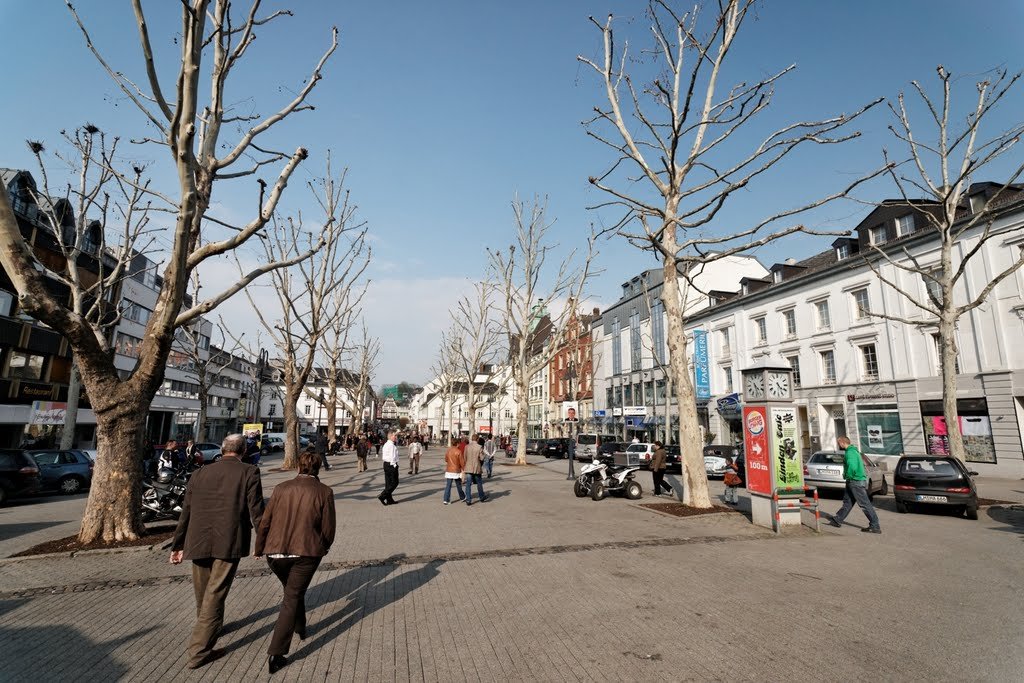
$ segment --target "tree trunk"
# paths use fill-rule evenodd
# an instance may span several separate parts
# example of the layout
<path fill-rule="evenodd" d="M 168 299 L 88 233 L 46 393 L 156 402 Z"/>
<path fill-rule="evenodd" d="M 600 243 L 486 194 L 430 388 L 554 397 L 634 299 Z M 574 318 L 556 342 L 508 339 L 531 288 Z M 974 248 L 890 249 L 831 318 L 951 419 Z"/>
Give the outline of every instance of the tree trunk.
<path fill-rule="evenodd" d="M 79 535 L 79 542 L 90 543 L 100 539 L 107 543 L 124 540 L 134 540 L 145 530 L 140 520 L 141 502 L 141 458 L 143 438 L 150 400 L 126 391 L 111 410 L 97 411 L 97 456 L 87 505 Z"/>
<path fill-rule="evenodd" d="M 957 372 L 956 368 L 957 350 L 955 336 L 955 320 L 941 318 L 939 324 L 939 350 L 943 391 L 943 413 L 946 426 L 949 454 L 965 463 L 965 449 L 959 421 L 957 403 Z"/>
<path fill-rule="evenodd" d="M 72 357 L 72 365 L 69 382 L 68 395 L 66 407 L 65 420 L 60 444 L 60 448 L 64 450 L 70 449 L 74 447 L 74 440 L 78 417 L 81 383 L 77 365 Z"/>
<path fill-rule="evenodd" d="M 687 341 L 683 324 L 683 307 L 677 266 L 673 258 L 667 256 L 664 260 L 664 290 L 663 303 L 668 325 L 668 344 L 670 365 L 674 383 L 677 389 L 677 403 L 679 414 L 679 441 L 684 485 L 683 502 L 699 508 L 712 508 L 703 460 L 702 443 L 693 387 L 689 374 L 688 360 L 686 354 Z M 676 254 L 674 233 L 669 234 L 673 228 L 666 232 L 665 242 L 669 254 Z"/>
<path fill-rule="evenodd" d="M 529 380 L 525 371 L 519 370 L 515 379 L 517 387 L 517 437 L 516 464 L 521 465 L 528 464 L 526 449 L 526 437 L 528 428 L 529 388 Z"/>
<path fill-rule="evenodd" d="M 297 465 L 298 445 L 298 420 L 297 405 L 298 393 L 290 383 L 286 387 L 283 405 L 285 439 L 284 440 L 285 451 L 282 469 L 295 469 Z"/>
<path fill-rule="evenodd" d="M 329 441 L 335 438 L 336 430 L 337 397 L 334 389 L 333 388 L 326 408 L 328 412 L 327 419 L 327 436 Z"/>
<path fill-rule="evenodd" d="M 196 428 L 195 443 L 201 443 L 206 441 L 207 414 L 209 398 L 209 389 L 206 383 L 205 372 L 201 372 L 199 378 L 198 391 L 199 405 Z"/>

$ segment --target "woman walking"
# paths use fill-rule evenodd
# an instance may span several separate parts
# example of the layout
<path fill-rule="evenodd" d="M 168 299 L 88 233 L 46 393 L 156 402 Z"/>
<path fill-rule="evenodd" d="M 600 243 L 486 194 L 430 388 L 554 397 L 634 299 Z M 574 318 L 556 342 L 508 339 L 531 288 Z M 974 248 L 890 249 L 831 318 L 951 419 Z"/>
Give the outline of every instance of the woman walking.
<path fill-rule="evenodd" d="M 304 596 L 316 570 L 333 543 L 336 529 L 336 515 L 332 489 L 316 480 L 322 459 L 314 447 L 307 447 L 298 457 L 298 476 L 276 486 L 266 508 L 257 532 L 254 555 L 258 557 L 266 554 L 268 565 L 281 582 L 284 591 L 281 608 L 269 647 L 269 673 L 274 673 L 287 664 L 293 634 L 298 634 L 301 640 L 307 636 L 307 626 Z"/>
<path fill-rule="evenodd" d="M 462 485 L 464 458 L 456 440 L 452 439 L 451 447 L 445 452 L 445 487 L 443 499 L 444 505 L 449 505 L 452 483 L 456 485 L 460 501 L 465 500 L 465 495 Z"/>

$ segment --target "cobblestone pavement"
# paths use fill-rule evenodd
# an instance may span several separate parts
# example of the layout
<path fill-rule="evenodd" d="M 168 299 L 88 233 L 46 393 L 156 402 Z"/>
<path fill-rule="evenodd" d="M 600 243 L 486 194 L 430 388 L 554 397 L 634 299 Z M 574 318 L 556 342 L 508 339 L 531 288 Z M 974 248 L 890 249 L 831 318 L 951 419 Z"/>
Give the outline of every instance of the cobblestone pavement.
<path fill-rule="evenodd" d="M 890 499 L 877 499 L 884 535 L 858 534 L 862 513 L 853 511 L 844 529 L 823 532 L 795 531 L 777 538 L 734 513 L 682 519 L 660 515 L 618 497 L 598 502 L 572 497 L 562 461 L 525 468 L 497 466 L 484 504 L 441 506 L 439 452 L 430 450 L 422 474 L 403 477 L 395 507 L 382 507 L 374 498 L 383 483 L 377 460 L 361 475 L 347 455 L 323 479 L 337 490 L 340 535 L 307 594 L 311 630 L 307 641 L 294 641 L 292 662 L 273 678 L 298 681 L 513 680 L 566 681 L 641 680 L 776 680 L 788 675 L 837 680 L 1020 680 L 1024 673 L 1021 566 L 1024 562 L 1024 507 L 1005 505 L 984 510 L 978 523 L 942 514 L 896 515 Z M 188 567 L 167 565 L 167 551 L 158 549 L 0 562 L 0 642 L 4 642 L 3 680 L 228 680 L 267 679 L 265 655 L 280 599 L 280 585 L 261 562 L 245 558 L 228 601 L 223 658 L 195 672 L 185 672 L 183 652 L 194 614 Z M 290 475 L 266 473 L 267 488 Z M 822 507 L 834 512 L 840 501 L 825 500 Z"/>

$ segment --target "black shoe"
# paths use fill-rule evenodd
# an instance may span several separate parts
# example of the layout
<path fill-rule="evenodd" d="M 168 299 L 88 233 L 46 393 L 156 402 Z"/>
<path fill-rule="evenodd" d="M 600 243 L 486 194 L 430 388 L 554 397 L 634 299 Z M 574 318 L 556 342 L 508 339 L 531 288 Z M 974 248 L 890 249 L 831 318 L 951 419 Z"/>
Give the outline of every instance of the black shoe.
<path fill-rule="evenodd" d="M 305 640 L 307 636 L 307 631 L 305 627 L 301 629 L 297 629 L 293 632 L 302 640 Z"/>
<path fill-rule="evenodd" d="M 473 505 L 472 504 L 472 502 L 470 501 L 466 501 L 466 505 L 469 506 Z"/>
<path fill-rule="evenodd" d="M 489 497 L 488 496 L 484 496 L 479 498 L 480 502 L 484 502 L 488 500 Z"/>
<path fill-rule="evenodd" d="M 285 655 L 271 655 L 269 659 L 268 670 L 270 674 L 274 674 L 289 663 L 289 661 Z"/>
<path fill-rule="evenodd" d="M 382 496 L 378 496 L 378 500 L 382 503 L 381 504 L 386 506 L 388 503 L 386 499 Z"/>
<path fill-rule="evenodd" d="M 828 524 L 833 527 L 837 528 L 841 528 L 843 525 L 834 518 L 830 520 L 829 520 Z"/>
<path fill-rule="evenodd" d="M 867 533 L 880 534 L 882 533 L 881 529 L 877 527 L 869 527 L 861 529 L 861 532 Z"/>

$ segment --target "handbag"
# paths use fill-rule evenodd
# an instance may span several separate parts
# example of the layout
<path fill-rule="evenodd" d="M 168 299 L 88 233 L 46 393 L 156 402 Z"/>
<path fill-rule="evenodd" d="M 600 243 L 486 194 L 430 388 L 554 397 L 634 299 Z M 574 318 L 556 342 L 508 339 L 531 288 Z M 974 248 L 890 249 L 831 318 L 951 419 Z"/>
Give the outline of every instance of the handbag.
<path fill-rule="evenodd" d="M 738 475 L 734 472 L 729 471 L 731 472 L 727 472 L 723 478 L 723 482 L 726 486 L 733 487 L 740 485 L 741 481 Z"/>

